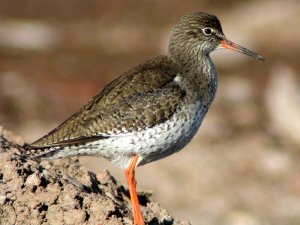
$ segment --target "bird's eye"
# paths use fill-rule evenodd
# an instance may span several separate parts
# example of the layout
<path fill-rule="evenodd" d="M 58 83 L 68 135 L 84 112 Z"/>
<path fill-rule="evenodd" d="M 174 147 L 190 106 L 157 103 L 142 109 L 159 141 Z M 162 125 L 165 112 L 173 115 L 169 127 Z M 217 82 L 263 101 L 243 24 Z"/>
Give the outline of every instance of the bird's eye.
<path fill-rule="evenodd" d="M 204 35 L 209 36 L 213 34 L 211 33 L 213 33 L 211 28 L 203 28 L 202 31 L 204 34 Z"/>

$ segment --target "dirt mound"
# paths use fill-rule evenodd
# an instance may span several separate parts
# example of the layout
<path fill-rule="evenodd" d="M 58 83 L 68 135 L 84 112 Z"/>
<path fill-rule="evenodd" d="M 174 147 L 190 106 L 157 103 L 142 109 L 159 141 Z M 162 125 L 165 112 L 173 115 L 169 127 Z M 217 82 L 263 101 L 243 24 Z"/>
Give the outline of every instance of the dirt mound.
<path fill-rule="evenodd" d="M 3 130 L 0 126 L 0 224 L 98 224 L 105 225 L 132 224 L 133 220 L 130 204 L 129 194 L 127 188 L 120 184 L 106 171 L 96 174 L 92 173 L 81 167 L 77 160 L 71 159 L 67 159 L 52 161 L 43 161 L 39 163 L 20 157 L 20 151 L 23 151 L 18 146 L 24 144 L 22 138 L 17 136 L 10 132 Z M 187 222 L 176 221 L 166 210 L 161 208 L 158 203 L 151 201 L 149 193 L 141 193 L 139 196 L 146 222 L 149 224 L 187 225 Z"/>

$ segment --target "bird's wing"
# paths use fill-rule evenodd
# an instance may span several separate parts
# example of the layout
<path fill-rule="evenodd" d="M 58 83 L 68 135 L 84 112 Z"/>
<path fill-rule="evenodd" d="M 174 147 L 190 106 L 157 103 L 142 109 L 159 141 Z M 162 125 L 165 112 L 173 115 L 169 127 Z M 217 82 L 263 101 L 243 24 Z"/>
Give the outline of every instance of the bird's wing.
<path fill-rule="evenodd" d="M 176 72 L 170 61 L 167 57 L 156 57 L 135 68 L 112 82 L 108 85 L 83 108 L 55 129 L 48 134 L 31 144 L 31 148 L 42 148 L 80 143 L 95 139 L 105 138 L 116 135 L 141 130 L 155 125 L 169 118 L 178 108 L 178 101 L 183 97 L 184 92 L 174 81 L 174 77 L 176 76 Z"/>

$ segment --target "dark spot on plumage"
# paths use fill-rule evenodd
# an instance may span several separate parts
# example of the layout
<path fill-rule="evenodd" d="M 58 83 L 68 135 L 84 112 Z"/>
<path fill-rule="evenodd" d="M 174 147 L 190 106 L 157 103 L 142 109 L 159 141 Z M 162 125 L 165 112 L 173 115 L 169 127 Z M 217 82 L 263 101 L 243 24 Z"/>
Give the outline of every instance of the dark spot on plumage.
<path fill-rule="evenodd" d="M 186 95 L 186 91 L 182 90 L 181 95 L 181 96 L 183 99 Z"/>

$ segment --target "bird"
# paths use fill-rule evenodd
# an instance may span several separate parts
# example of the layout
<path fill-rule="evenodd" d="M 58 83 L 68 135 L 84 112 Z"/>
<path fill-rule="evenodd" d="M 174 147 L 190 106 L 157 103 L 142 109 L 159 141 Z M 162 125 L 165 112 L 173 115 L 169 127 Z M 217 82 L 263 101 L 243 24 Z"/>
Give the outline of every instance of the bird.
<path fill-rule="evenodd" d="M 219 19 L 213 14 L 202 12 L 194 12 L 181 17 L 172 30 L 169 40 L 168 50 L 166 54 L 153 57 L 136 66 L 111 82 L 77 112 L 49 133 L 29 145 L 25 154 L 33 160 L 52 159 L 86 155 L 103 157 L 124 170 L 128 184 L 132 208 L 134 225 L 144 225 L 145 221 L 140 206 L 136 189 L 135 171 L 137 166 L 141 166 L 166 157 L 179 151 L 189 143 L 198 130 L 214 99 L 218 84 L 218 77 L 216 69 L 210 57 L 211 52 L 218 49 L 231 49 L 255 58 L 259 60 L 265 60 L 262 56 L 236 44 L 225 37 Z"/>

